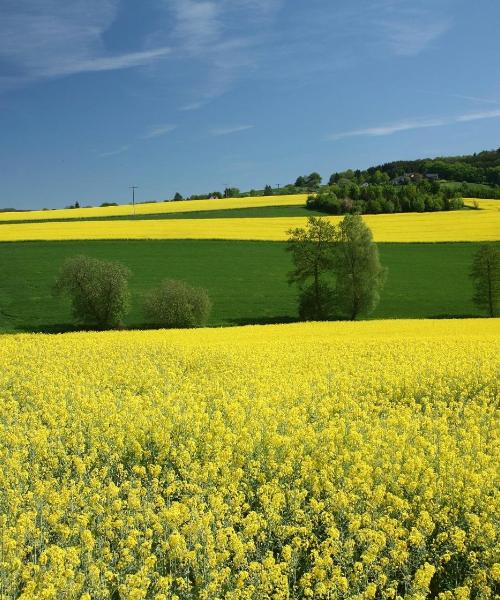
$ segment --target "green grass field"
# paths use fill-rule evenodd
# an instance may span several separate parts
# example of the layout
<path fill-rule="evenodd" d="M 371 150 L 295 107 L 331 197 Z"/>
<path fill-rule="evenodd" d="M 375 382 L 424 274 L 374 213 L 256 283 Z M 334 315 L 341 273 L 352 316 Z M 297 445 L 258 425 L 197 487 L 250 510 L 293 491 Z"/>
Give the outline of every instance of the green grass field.
<path fill-rule="evenodd" d="M 143 292 L 168 276 L 208 288 L 214 304 L 210 325 L 284 322 L 296 319 L 296 289 L 287 285 L 287 273 L 292 266 L 284 243 L 266 242 L 201 241 L 113 241 L 0 243 L 0 331 L 64 331 L 72 327 L 68 302 L 51 296 L 51 284 L 66 257 L 82 254 L 125 263 L 133 273 L 130 283 L 133 297 L 133 307 L 126 320 L 126 327 L 144 326 L 140 308 Z M 468 273 L 476 244 L 451 243 L 447 244 L 379 244 L 381 261 L 389 270 L 387 283 L 379 307 L 370 318 L 412 318 L 477 315 L 471 301 L 472 288 Z"/>

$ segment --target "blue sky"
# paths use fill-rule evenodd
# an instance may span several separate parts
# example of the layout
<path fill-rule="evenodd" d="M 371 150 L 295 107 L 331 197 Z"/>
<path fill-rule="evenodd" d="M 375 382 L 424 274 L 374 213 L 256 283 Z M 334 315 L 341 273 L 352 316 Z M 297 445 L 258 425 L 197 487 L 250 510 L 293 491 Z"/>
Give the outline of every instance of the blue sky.
<path fill-rule="evenodd" d="M 0 0 L 0 207 L 31 208 L 129 201 L 128 185 L 139 185 L 138 200 L 170 198 L 176 191 L 186 194 L 222 189 L 227 185 L 248 189 L 291 182 L 299 175 L 317 169 L 326 179 L 334 171 L 368 166 L 396 159 L 467 153 L 500 146 L 500 2 L 494 0 L 290 0 L 19 0 Z"/>

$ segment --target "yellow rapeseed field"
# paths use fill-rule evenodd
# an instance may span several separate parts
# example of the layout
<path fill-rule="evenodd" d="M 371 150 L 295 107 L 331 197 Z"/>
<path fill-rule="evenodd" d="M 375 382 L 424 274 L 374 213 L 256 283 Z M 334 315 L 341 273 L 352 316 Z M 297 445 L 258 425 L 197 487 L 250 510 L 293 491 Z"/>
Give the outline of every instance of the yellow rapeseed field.
<path fill-rule="evenodd" d="M 480 210 L 489 210 L 500 211 L 500 199 L 484 199 L 468 198 L 464 198 L 464 204 L 469 207 L 474 207 L 475 202 Z"/>
<path fill-rule="evenodd" d="M 499 510 L 499 452 L 498 391 L 500 319 L 451 321 L 386 321 L 357 323 L 305 324 L 213 330 L 93 333 L 2 336 L 0 350 L 0 598 L 35 599 L 228 599 L 423 599 L 431 596 L 440 600 L 493 599 L 500 583 L 500 568 L 496 538 Z"/>
<path fill-rule="evenodd" d="M 270 217 L 265 218 L 189 219 L 170 219 L 98 221 L 46 222 L 11 224 L 0 225 L 0 241 L 104 239 L 222 239 L 245 240 L 287 240 L 287 229 L 305 226 L 307 219 L 302 217 Z M 362 217 L 373 231 L 374 239 L 379 242 L 436 242 L 500 240 L 500 211 L 490 210 L 466 210 L 445 212 L 368 215 Z M 341 217 L 329 217 L 332 222 L 338 222 Z"/>
<path fill-rule="evenodd" d="M 136 214 L 142 215 L 166 213 L 195 212 L 199 211 L 274 206 L 305 205 L 308 196 L 303 194 L 295 195 L 271 196 L 206 200 L 200 200 L 173 202 L 158 202 L 142 204 L 136 204 L 135 209 Z M 5 221 L 63 219 L 78 219 L 94 217 L 133 216 L 133 205 L 120 205 L 116 206 L 70 209 L 59 209 L 43 211 L 21 211 L 0 213 L 0 222 Z"/>

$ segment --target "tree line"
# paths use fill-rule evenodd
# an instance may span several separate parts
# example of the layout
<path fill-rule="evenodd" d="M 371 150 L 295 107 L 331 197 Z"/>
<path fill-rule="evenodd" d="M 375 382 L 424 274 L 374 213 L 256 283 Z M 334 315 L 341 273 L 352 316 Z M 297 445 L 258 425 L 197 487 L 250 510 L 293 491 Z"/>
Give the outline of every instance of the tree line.
<path fill-rule="evenodd" d="M 423 180 L 415 184 L 399 185 L 383 184 L 359 185 L 342 181 L 323 189 L 316 194 L 309 196 L 306 204 L 307 208 L 331 214 L 342 214 L 349 213 L 368 214 L 457 210 L 464 207 L 462 198 L 458 196 L 455 190 L 441 186 L 439 182 Z"/>
<path fill-rule="evenodd" d="M 484 151 L 470 155 L 430 158 L 402 161 L 393 161 L 364 169 L 337 171 L 332 173 L 328 181 L 328 186 L 337 184 L 378 185 L 388 184 L 396 178 L 411 174 L 413 178 L 424 178 L 429 174 L 437 175 L 441 181 L 459 182 L 455 190 L 461 197 L 500 198 L 500 148 L 489 151 Z M 280 186 L 272 186 L 268 184 L 261 188 L 242 192 L 237 187 L 229 187 L 222 192 L 218 191 L 190 196 L 185 199 L 199 199 L 275 195 L 284 195 L 316 192 L 323 188 L 321 175 L 315 171 L 307 175 L 301 175 L 293 182 Z M 179 200 L 184 199 L 180 193 L 176 193 L 174 199 Z"/>
<path fill-rule="evenodd" d="M 377 170 L 387 174 L 390 179 L 410 172 L 424 174 L 431 172 L 438 173 L 441 179 L 463 182 L 485 184 L 493 186 L 500 186 L 500 148 L 489 151 L 484 151 L 470 155 L 419 159 L 408 161 L 395 161 L 372 167 L 364 171 L 356 172 L 362 177 L 371 174 Z"/>

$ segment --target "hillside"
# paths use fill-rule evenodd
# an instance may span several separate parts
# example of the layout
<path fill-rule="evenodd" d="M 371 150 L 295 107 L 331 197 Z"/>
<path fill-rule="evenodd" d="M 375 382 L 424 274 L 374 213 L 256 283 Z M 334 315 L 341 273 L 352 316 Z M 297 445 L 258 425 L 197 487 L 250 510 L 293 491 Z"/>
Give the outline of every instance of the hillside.
<path fill-rule="evenodd" d="M 429 158 L 406 161 L 395 161 L 372 167 L 365 171 L 369 176 L 379 170 L 387 174 L 392 178 L 408 173 L 418 173 L 423 175 L 427 173 L 437 173 L 441 179 L 447 180 L 494 185 L 500 185 L 500 148 L 489 151 L 484 151 L 470 155 Z"/>

